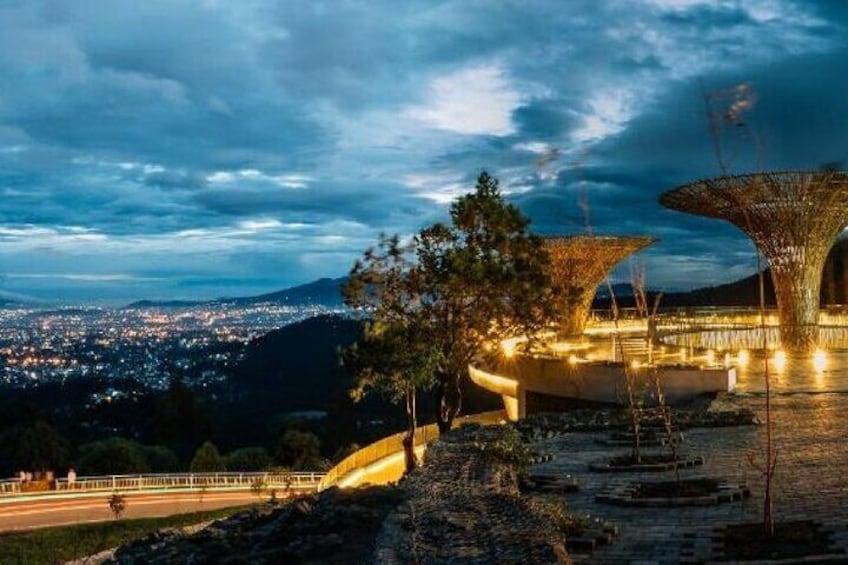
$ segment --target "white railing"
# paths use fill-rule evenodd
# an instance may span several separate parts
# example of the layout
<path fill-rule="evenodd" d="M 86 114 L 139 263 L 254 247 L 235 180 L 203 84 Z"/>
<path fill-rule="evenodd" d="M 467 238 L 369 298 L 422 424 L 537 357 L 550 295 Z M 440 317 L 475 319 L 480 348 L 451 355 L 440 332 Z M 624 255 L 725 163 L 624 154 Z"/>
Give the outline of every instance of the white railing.
<path fill-rule="evenodd" d="M 70 481 L 66 478 L 60 478 L 49 484 L 49 489 L 30 492 L 19 479 L 0 480 L 0 498 L 4 495 L 39 494 L 78 492 L 93 492 L 167 490 L 239 490 L 243 489 L 292 491 L 303 492 L 316 490 L 325 473 L 309 472 L 223 472 L 219 473 L 140 474 L 136 475 L 83 476 Z"/>

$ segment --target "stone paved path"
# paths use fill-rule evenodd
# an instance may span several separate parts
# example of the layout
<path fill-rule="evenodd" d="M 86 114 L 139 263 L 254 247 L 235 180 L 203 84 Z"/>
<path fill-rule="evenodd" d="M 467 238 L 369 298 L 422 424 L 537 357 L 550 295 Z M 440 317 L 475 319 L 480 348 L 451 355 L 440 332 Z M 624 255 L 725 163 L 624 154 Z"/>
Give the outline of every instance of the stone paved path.
<path fill-rule="evenodd" d="M 760 520 L 762 515 L 762 482 L 760 474 L 749 461 L 752 456 L 763 461 L 761 454 L 765 432 L 764 426 L 697 429 L 687 431 L 684 453 L 705 456 L 706 465 L 680 472 L 682 477 L 716 476 L 747 483 L 752 488 L 752 497 L 746 501 L 703 508 L 625 508 L 595 503 L 594 494 L 608 485 L 641 477 L 648 480 L 671 480 L 674 473 L 635 474 L 631 473 L 588 473 L 588 463 L 627 449 L 603 447 L 594 440 L 607 436 L 602 433 L 573 433 L 537 443 L 539 449 L 555 454 L 555 460 L 535 466 L 540 471 L 576 475 L 582 488 L 579 493 L 564 495 L 571 510 L 610 520 L 621 528 L 621 537 L 611 546 L 599 550 L 584 563 L 678 563 L 685 534 L 708 525 Z M 776 395 L 773 400 L 778 464 L 776 507 L 778 519 L 813 518 L 840 529 L 839 542 L 848 544 L 848 534 L 843 532 L 848 524 L 848 393 L 799 393 Z M 715 404 L 728 408 L 749 407 L 763 418 L 765 397 L 760 394 L 736 394 L 719 398 Z"/>

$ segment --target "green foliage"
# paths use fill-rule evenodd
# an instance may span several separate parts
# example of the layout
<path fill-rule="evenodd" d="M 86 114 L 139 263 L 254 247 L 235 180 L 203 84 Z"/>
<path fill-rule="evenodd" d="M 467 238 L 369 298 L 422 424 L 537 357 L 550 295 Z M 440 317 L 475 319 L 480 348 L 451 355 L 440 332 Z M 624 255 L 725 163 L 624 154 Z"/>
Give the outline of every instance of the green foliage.
<path fill-rule="evenodd" d="M 68 466 L 70 447 L 68 441 L 52 427 L 44 421 L 39 420 L 31 426 L 24 428 L 15 428 L 5 435 L 3 442 L 3 450 L 11 454 L 11 458 L 17 468 L 36 471 L 56 470 Z"/>
<path fill-rule="evenodd" d="M 560 500 L 535 497 L 529 497 L 528 503 L 534 511 L 554 524 L 566 537 L 573 536 L 578 537 L 584 535 L 591 524 L 591 519 L 587 516 L 580 516 L 575 514 L 569 513 L 564 502 Z"/>
<path fill-rule="evenodd" d="M 485 437 L 474 441 L 472 445 L 482 458 L 501 463 L 513 468 L 519 473 L 526 473 L 533 461 L 533 453 L 529 446 L 522 439 L 520 433 L 511 427 L 505 427 L 502 433 L 495 438 Z"/>
<path fill-rule="evenodd" d="M 323 467 L 323 462 L 320 457 L 320 440 L 315 434 L 288 428 L 280 437 L 277 443 L 274 456 L 277 463 L 293 470 L 313 470 Z"/>
<path fill-rule="evenodd" d="M 359 348 L 373 347 L 372 358 L 396 363 L 394 369 L 387 366 L 377 374 L 365 372 L 366 387 L 399 392 L 404 386 L 427 387 L 435 379 L 439 385 L 440 397 L 438 421 L 442 429 L 449 427 L 461 407 L 460 379 L 467 371 L 468 364 L 491 349 L 490 345 L 515 334 L 532 334 L 552 318 L 549 296 L 548 257 L 541 240 L 528 232 L 529 220 L 514 206 L 504 201 L 495 179 L 484 172 L 478 178 L 475 191 L 457 199 L 450 208 L 451 224 L 438 223 L 424 229 L 408 244 L 402 245 L 398 237 L 384 237 L 355 264 L 343 290 L 346 304 L 370 316 L 374 322 L 370 332 L 359 344 Z M 399 377 L 410 366 L 415 366 L 417 374 L 405 374 Z M 378 366 L 375 361 L 354 366 Z"/>
<path fill-rule="evenodd" d="M 236 507 L 200 513 L 182 514 L 165 517 L 112 521 L 61 527 L 44 528 L 20 532 L 8 532 L 0 533 L 0 564 L 61 563 L 82 558 L 142 537 L 147 534 L 168 527 L 181 527 L 196 524 L 202 521 L 224 518 L 245 509 L 245 507 Z"/>
<path fill-rule="evenodd" d="M 357 443 L 352 443 L 344 447 L 340 447 L 334 454 L 331 459 L 334 464 L 337 464 L 352 454 L 361 449 L 361 446 Z"/>
<path fill-rule="evenodd" d="M 152 471 L 142 446 L 133 441 L 117 437 L 85 444 L 80 447 L 80 456 L 78 462 L 78 469 L 82 475 L 110 475 L 148 473 Z"/>
<path fill-rule="evenodd" d="M 216 446 L 211 441 L 206 441 L 198 448 L 193 457 L 189 468 L 192 473 L 199 473 L 222 472 L 227 470 L 226 462 L 219 452 Z"/>
<path fill-rule="evenodd" d="M 147 446 L 142 444 L 141 448 L 151 472 L 156 473 L 165 473 L 174 472 L 182 470 L 177 455 L 170 449 L 164 446 L 159 445 Z"/>
<path fill-rule="evenodd" d="M 267 481 L 262 477 L 257 477 L 251 482 L 250 489 L 253 495 L 257 497 L 257 498 L 261 497 L 263 493 L 267 490 Z"/>
<path fill-rule="evenodd" d="M 246 447 L 232 451 L 226 455 L 226 466 L 228 470 L 239 472 L 253 472 L 264 471 L 272 464 L 272 460 L 266 448 L 262 447 Z"/>
<path fill-rule="evenodd" d="M 127 506 L 126 498 L 122 495 L 116 492 L 110 496 L 107 502 L 112 513 L 113 513 L 116 520 L 120 519 Z"/>
<path fill-rule="evenodd" d="M 181 458 L 186 459 L 195 445 L 204 437 L 208 437 L 209 424 L 205 410 L 198 397 L 191 389 L 184 384 L 181 378 L 175 376 L 170 381 L 169 388 L 160 399 L 155 408 L 153 419 L 154 434 L 157 442 L 160 442 L 175 450 Z"/>
<path fill-rule="evenodd" d="M 431 389 L 435 382 L 435 375 L 438 359 L 438 352 L 434 345 L 423 339 L 416 324 L 414 315 L 410 314 L 409 319 L 404 321 L 386 322 L 376 321 L 366 326 L 363 339 L 347 350 L 344 355 L 344 364 L 355 372 L 357 379 L 355 387 L 351 392 L 353 398 L 358 401 L 370 390 L 377 391 L 396 403 L 404 401 L 408 395 L 415 391 Z"/>

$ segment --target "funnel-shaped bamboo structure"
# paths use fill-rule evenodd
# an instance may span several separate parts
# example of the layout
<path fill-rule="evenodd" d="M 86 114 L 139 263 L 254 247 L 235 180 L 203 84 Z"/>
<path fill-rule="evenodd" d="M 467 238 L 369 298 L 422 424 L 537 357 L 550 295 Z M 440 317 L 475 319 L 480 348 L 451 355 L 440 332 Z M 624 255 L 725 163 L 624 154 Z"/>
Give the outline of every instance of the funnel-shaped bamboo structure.
<path fill-rule="evenodd" d="M 809 351 L 816 346 L 821 278 L 827 254 L 839 234 L 848 223 L 848 173 L 830 171 L 812 172 L 792 171 L 728 176 L 698 181 L 664 193 L 660 198 L 660 204 L 675 210 L 727 220 L 746 232 L 754 241 L 769 263 L 775 290 L 781 326 L 781 342 L 785 348 L 795 351 Z"/>
<path fill-rule="evenodd" d="M 559 332 L 561 336 L 579 335 L 585 327 L 594 297 L 599 286 L 610 270 L 626 257 L 654 242 L 654 238 L 639 236 L 580 236 L 549 237 L 545 239 L 545 245 L 550 257 L 550 270 L 559 322 Z"/>

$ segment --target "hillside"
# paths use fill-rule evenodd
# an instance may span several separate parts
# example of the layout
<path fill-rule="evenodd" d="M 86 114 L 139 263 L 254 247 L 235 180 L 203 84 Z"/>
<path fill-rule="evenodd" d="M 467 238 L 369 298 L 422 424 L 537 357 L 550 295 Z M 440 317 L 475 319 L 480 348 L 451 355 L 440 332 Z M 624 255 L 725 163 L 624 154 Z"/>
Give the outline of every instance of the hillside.
<path fill-rule="evenodd" d="M 322 278 L 311 282 L 274 292 L 256 296 L 244 297 L 228 297 L 205 301 L 179 300 L 140 300 L 124 306 L 125 309 L 158 308 L 187 308 L 220 304 L 227 304 L 241 306 L 246 306 L 263 303 L 271 303 L 290 306 L 301 306 L 318 305 L 333 308 L 339 308 L 343 306 L 341 286 L 348 279 L 343 278 Z"/>
<path fill-rule="evenodd" d="M 352 403 L 348 392 L 353 386 L 353 378 L 340 363 L 340 351 L 361 337 L 362 325 L 360 321 L 337 315 L 321 315 L 273 331 L 251 342 L 246 348 L 242 359 L 235 368 L 221 399 L 221 412 L 235 437 L 259 437 L 262 429 L 276 424 L 287 413 L 298 411 L 328 411 L 331 416 L 326 425 L 332 427 L 338 439 L 362 440 L 364 428 L 379 420 L 387 426 L 383 434 L 401 429 L 404 421 L 404 407 L 392 404 L 378 395 L 369 395 L 362 402 Z M 464 379 L 463 413 L 472 413 L 502 408 L 500 398 Z M 418 411 L 421 424 L 434 421 L 435 392 L 419 394 Z"/>
<path fill-rule="evenodd" d="M 347 279 L 343 278 L 322 278 L 312 282 L 275 292 L 252 297 L 247 297 L 228 299 L 222 299 L 221 302 L 240 304 L 273 303 L 289 305 L 305 305 L 318 304 L 328 306 L 342 306 L 343 302 L 341 292 L 341 286 Z"/>
<path fill-rule="evenodd" d="M 320 315 L 270 332 L 250 343 L 245 350 L 244 357 L 235 370 L 234 385 L 248 394 L 257 394 L 257 401 L 276 404 L 280 410 L 327 410 L 338 397 L 350 388 L 350 378 L 340 363 L 339 354 L 341 349 L 349 346 L 360 337 L 362 330 L 361 322 L 345 317 L 330 315 Z"/>

